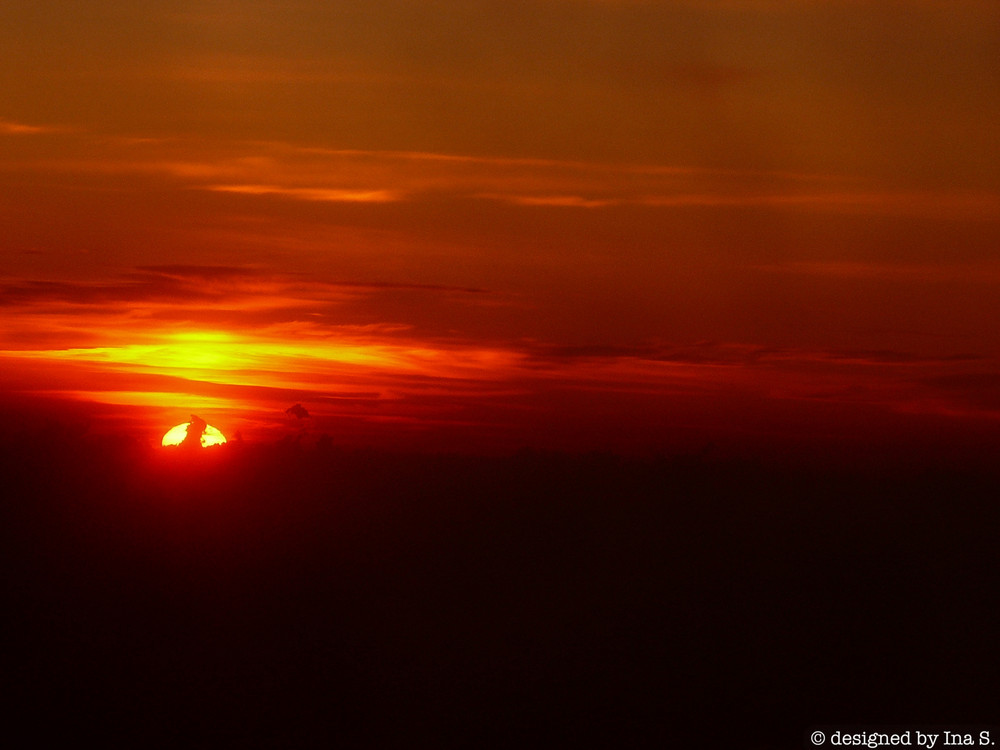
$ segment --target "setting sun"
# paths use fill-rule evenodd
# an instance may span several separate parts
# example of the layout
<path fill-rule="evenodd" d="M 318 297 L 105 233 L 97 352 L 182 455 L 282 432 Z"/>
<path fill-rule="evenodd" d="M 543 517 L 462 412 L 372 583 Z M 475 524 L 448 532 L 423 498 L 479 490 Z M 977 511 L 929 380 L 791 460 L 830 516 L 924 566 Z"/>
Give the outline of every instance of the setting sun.
<path fill-rule="evenodd" d="M 163 437 L 161 443 L 163 447 L 180 446 L 188 437 L 191 421 L 174 426 Z M 228 441 L 221 431 L 215 427 L 210 425 L 206 425 L 200 437 L 200 447 L 207 447 L 224 444 Z"/>

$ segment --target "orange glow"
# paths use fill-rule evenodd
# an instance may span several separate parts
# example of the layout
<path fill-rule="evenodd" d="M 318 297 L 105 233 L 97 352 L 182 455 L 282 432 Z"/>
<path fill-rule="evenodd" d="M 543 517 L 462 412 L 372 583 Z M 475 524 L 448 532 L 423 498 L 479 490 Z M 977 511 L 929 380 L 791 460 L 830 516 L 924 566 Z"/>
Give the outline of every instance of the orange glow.
<path fill-rule="evenodd" d="M 212 185 L 207 189 L 215 191 L 252 195 L 275 195 L 310 201 L 349 202 L 386 202 L 398 200 L 398 196 L 390 190 L 354 190 L 311 188 L 293 188 L 264 185 Z"/>
<path fill-rule="evenodd" d="M 1000 5 L 976 1 L 897 4 L 778 3 L 525 3 L 512 17 L 507 10 L 373 17 L 314 2 L 268 6 L 266 17 L 229 10 L 126 12 L 123 0 L 109 0 L 108 13 L 75 13 L 69 38 L 26 9 L 13 8 L 0 31 L 0 61 L 13 75 L 0 121 L 0 254 L 0 383 L 6 404 L 42 398 L 79 413 L 93 432 L 128 430 L 151 440 L 192 411 L 260 439 L 325 433 L 368 444 L 442 445 L 695 445 L 720 436 L 830 434 L 907 431 L 906 419 L 949 418 L 958 426 L 996 422 L 1000 344 L 999 304 L 1000 160 L 996 137 L 996 34 Z M 301 402 L 310 419 L 285 414 Z"/>
<path fill-rule="evenodd" d="M 199 331 L 182 333 L 148 331 L 143 337 L 150 343 L 66 349 L 32 350 L 6 353 L 25 359 L 75 362 L 118 371 L 167 375 L 196 380 L 223 380 L 236 385 L 264 384 L 274 387 L 299 387 L 309 382 L 297 376 L 296 372 L 308 373 L 318 368 L 328 371 L 386 372 L 448 378 L 487 372 L 500 373 L 519 359 L 518 353 L 496 349 L 446 347 L 437 348 L 416 342 L 332 341 L 316 332 L 312 334 L 305 328 L 299 331 L 299 342 L 289 343 L 278 340 L 276 333 L 263 332 L 256 336 L 240 333 Z"/>

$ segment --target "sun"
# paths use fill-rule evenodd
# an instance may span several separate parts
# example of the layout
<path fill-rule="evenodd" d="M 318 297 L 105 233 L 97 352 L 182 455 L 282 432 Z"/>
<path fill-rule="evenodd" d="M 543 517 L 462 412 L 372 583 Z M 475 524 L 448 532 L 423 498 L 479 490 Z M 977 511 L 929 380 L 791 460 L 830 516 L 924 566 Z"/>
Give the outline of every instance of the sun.
<path fill-rule="evenodd" d="M 186 422 L 175 426 L 169 430 L 164 435 L 161 442 L 162 446 L 166 447 L 173 446 L 180 446 L 188 436 L 188 432 L 191 422 Z M 223 433 L 215 427 L 210 425 L 206 425 L 200 437 L 200 443 L 201 447 L 209 447 L 215 445 L 225 444 L 227 440 Z"/>

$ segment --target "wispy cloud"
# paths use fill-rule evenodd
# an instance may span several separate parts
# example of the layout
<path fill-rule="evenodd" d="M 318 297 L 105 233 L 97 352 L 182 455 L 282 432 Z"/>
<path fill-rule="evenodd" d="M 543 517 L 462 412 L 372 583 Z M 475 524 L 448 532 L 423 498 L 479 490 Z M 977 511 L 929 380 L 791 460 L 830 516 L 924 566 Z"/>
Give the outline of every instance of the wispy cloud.
<path fill-rule="evenodd" d="M 499 157 L 441 152 L 335 149 L 266 141 L 216 141 L 176 138 L 100 137 L 82 133 L 76 154 L 67 158 L 39 158 L 21 163 L 23 169 L 86 173 L 160 175 L 180 182 L 181 187 L 254 196 L 273 195 L 309 201 L 354 202 L 387 202 L 424 197 L 476 197 L 529 205 L 598 207 L 625 203 L 656 204 L 753 201 L 764 188 L 778 195 L 800 195 L 804 185 L 843 179 L 824 175 L 721 169 L 689 164 L 643 164 L 521 157 Z"/>
<path fill-rule="evenodd" d="M 621 200 L 610 199 L 588 198 L 576 195 L 511 195 L 483 194 L 478 197 L 503 201 L 522 206 L 584 208 L 602 208 L 623 204 Z"/>
<path fill-rule="evenodd" d="M 0 135 L 29 135 L 58 132 L 63 129 L 52 126 L 35 125 L 18 122 L 0 118 Z"/>
<path fill-rule="evenodd" d="M 272 195 L 307 201 L 361 203 L 381 203 L 399 201 L 403 197 L 398 191 L 386 190 L 359 190 L 328 188 L 285 187 L 274 185 L 210 185 L 205 188 L 210 191 L 234 193 L 258 196 L 265 195 Z"/>
<path fill-rule="evenodd" d="M 253 267 L 175 264 L 140 266 L 113 279 L 89 280 L 59 280 L 0 278 L 0 306 L 24 326 L 33 320 L 49 320 L 43 327 L 51 329 L 60 316 L 66 317 L 67 331 L 76 331 L 72 318 L 97 314 L 108 326 L 110 317 L 121 317 L 118 327 L 140 335 L 145 321 L 195 321 L 248 328 L 294 320 L 317 322 L 330 319 L 334 311 L 365 304 L 365 299 L 377 295 L 382 303 L 394 296 L 418 296 L 425 301 L 432 296 L 447 300 L 462 299 L 464 305 L 492 295 L 486 288 L 429 283 L 402 282 L 374 279 L 323 280 L 300 275 L 276 273 Z M 12 332 L 0 330 L 0 343 Z M 395 331 L 407 328 L 396 322 Z"/>
<path fill-rule="evenodd" d="M 335 149 L 270 141 L 217 141 L 173 139 L 99 138 L 80 133 L 93 157 L 23 162 L 19 168 L 87 173 L 162 176 L 172 188 L 308 202 L 389 204 L 403 201 L 484 200 L 528 208 L 603 210 L 627 207 L 670 210 L 691 208 L 738 209 L 992 221 L 1000 214 L 1000 193 L 984 190 L 894 191 L 881 189 L 869 182 L 840 175 L 760 170 L 723 169 L 694 164 L 645 164 L 518 157 L 498 157 L 442 152 Z M 38 127 L 0 122 L 0 132 L 39 132 Z"/>
<path fill-rule="evenodd" d="M 684 187 L 698 187 L 696 180 L 690 180 L 689 184 L 672 193 L 629 195 L 579 195 L 543 193 L 530 194 L 502 193 L 483 194 L 479 197 L 525 206 L 542 206 L 599 209 L 622 206 L 640 206 L 654 208 L 750 208 L 896 216 L 954 218 L 973 220 L 995 220 L 1000 214 L 1000 194 L 987 192 L 975 193 L 873 193 L 862 190 L 857 192 L 804 192 L 797 182 L 786 185 L 787 192 L 754 192 L 754 185 L 747 185 L 743 192 L 732 192 L 724 189 L 716 192 L 685 192 Z"/>

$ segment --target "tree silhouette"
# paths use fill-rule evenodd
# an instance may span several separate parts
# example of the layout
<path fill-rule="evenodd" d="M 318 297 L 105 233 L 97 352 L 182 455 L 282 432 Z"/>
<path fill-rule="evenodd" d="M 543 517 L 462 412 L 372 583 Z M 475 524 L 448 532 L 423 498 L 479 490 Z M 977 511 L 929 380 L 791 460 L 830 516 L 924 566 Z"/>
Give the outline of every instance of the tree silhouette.
<path fill-rule="evenodd" d="M 192 414 L 189 423 L 184 440 L 180 443 L 180 447 L 189 449 L 202 447 L 201 438 L 208 426 L 206 422 L 199 417 Z"/>
<path fill-rule="evenodd" d="M 297 403 L 285 410 L 286 415 L 293 416 L 297 419 L 309 418 L 310 414 L 300 403 Z"/>

